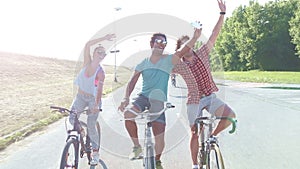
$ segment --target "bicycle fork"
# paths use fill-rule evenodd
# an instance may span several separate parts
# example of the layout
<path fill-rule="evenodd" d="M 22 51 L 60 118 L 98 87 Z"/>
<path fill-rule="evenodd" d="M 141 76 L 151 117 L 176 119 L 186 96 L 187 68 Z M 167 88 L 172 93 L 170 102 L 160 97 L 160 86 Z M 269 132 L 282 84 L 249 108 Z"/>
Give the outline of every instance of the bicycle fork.
<path fill-rule="evenodd" d="M 197 128 L 199 129 L 198 134 L 200 138 L 200 142 L 198 154 L 198 162 L 200 169 L 203 169 L 203 166 L 206 166 L 207 161 L 206 157 L 207 159 L 207 153 L 206 155 L 207 151 L 206 148 L 207 148 L 205 141 L 205 134 L 203 128 L 204 130 L 204 126 L 202 122 L 199 124 L 198 124 Z"/>
<path fill-rule="evenodd" d="M 155 164 L 154 155 L 154 145 L 152 141 L 151 130 L 151 126 L 152 128 L 151 122 L 148 122 L 147 125 L 147 127 L 145 131 L 145 137 L 146 135 L 145 142 L 145 147 L 146 149 L 144 157 L 144 164 L 145 168 L 150 168 L 150 169 L 154 168 Z"/>

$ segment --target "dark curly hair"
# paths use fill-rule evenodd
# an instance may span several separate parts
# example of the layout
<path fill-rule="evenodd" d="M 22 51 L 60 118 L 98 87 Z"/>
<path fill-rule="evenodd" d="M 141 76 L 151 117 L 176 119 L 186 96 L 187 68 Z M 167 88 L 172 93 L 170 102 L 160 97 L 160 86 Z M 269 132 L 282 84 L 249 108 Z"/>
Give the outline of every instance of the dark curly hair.
<path fill-rule="evenodd" d="M 150 42 L 154 43 L 156 38 L 159 36 L 164 38 L 166 42 L 167 40 L 167 38 L 165 34 L 161 33 L 156 33 L 152 35 L 151 40 Z"/>
<path fill-rule="evenodd" d="M 190 39 L 189 36 L 185 35 L 184 35 L 178 39 L 177 42 L 175 51 L 176 51 L 181 48 L 181 47 L 184 43 Z"/>

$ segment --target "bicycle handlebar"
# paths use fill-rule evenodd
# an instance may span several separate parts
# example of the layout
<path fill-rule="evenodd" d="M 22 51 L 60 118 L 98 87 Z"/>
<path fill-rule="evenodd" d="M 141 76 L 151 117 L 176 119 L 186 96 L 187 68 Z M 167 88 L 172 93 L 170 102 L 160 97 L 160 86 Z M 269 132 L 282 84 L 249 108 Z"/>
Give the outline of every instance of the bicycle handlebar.
<path fill-rule="evenodd" d="M 223 119 L 228 120 L 232 123 L 232 129 L 228 132 L 231 134 L 235 132 L 236 128 L 236 124 L 237 120 L 233 118 L 227 117 L 222 117 L 224 116 L 218 117 L 215 116 L 211 117 L 199 117 L 196 119 L 194 124 L 201 123 L 199 122 L 204 121 L 206 120 L 211 122 L 209 123 L 211 123 L 216 120 L 218 119 L 222 119 L 221 120 Z"/>
<path fill-rule="evenodd" d="M 54 109 L 61 113 L 66 113 L 64 112 L 72 113 L 72 111 L 66 108 L 55 106 L 50 106 L 50 109 Z"/>
<path fill-rule="evenodd" d="M 130 108 L 127 108 L 124 110 L 129 111 L 134 114 L 138 116 L 142 116 L 140 117 L 147 116 L 156 116 L 161 114 L 166 111 L 166 110 L 171 108 L 175 108 L 175 106 L 168 102 L 169 103 L 166 103 L 164 107 L 161 111 L 157 112 L 150 112 L 149 109 L 144 110 L 144 111 L 139 113 L 135 111 Z M 131 119 L 135 119 L 137 118 L 133 118 Z M 124 120 L 128 120 L 130 119 L 126 119 Z"/>
<path fill-rule="evenodd" d="M 71 114 L 75 113 L 75 111 L 67 109 L 67 108 L 56 106 L 50 106 L 50 109 L 54 109 L 61 113 L 66 113 L 67 111 L 70 115 Z M 76 113 L 81 113 L 86 112 L 90 109 L 85 109 L 83 110 Z M 99 110 L 102 111 L 102 109 Z"/>

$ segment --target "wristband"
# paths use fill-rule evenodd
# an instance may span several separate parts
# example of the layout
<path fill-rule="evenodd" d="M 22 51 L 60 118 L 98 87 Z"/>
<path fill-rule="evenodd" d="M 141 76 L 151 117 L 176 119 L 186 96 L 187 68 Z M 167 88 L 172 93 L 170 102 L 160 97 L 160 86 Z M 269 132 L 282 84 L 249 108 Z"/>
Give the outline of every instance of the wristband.
<path fill-rule="evenodd" d="M 227 13 L 225 12 L 220 12 L 221 15 L 225 15 Z"/>

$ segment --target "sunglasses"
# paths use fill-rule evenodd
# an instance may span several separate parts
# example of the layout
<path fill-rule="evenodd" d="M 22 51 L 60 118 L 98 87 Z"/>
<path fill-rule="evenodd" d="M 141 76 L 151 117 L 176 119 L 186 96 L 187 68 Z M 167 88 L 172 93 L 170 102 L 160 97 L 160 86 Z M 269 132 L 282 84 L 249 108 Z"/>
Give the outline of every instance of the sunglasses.
<path fill-rule="evenodd" d="M 167 43 L 167 41 L 159 39 L 155 39 L 155 43 L 166 45 Z"/>
<path fill-rule="evenodd" d="M 102 55 L 106 56 L 106 52 L 104 51 L 100 51 L 100 49 L 97 53 L 101 55 Z"/>

